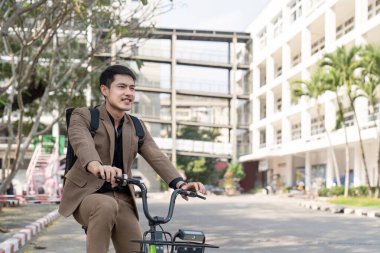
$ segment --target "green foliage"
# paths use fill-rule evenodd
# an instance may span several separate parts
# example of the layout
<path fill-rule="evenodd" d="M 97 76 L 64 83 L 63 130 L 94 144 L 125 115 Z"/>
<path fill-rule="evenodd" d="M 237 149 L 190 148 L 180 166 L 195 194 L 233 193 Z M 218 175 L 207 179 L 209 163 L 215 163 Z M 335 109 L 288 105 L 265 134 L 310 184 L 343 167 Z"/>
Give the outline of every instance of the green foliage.
<path fill-rule="evenodd" d="M 328 188 L 324 187 L 319 189 L 318 192 L 318 196 L 325 197 L 330 197 L 343 196 L 344 194 L 344 186 L 336 186 L 334 187 Z M 359 186 L 357 187 L 350 187 L 349 190 L 349 196 L 358 197 L 365 197 L 369 195 L 368 188 L 367 186 Z"/>
<path fill-rule="evenodd" d="M 318 190 L 318 196 L 322 197 L 326 197 L 329 196 L 329 189 L 324 187 L 323 187 L 319 189 Z"/>
<path fill-rule="evenodd" d="M 344 193 L 344 186 L 334 186 L 336 187 L 332 187 L 330 190 L 330 195 L 333 196 L 342 196 Z"/>
<path fill-rule="evenodd" d="M 230 163 L 228 166 L 227 171 L 232 173 L 234 178 L 241 179 L 245 177 L 245 172 L 241 164 L 242 163 Z"/>
<path fill-rule="evenodd" d="M 371 198 L 365 197 L 350 197 L 346 198 L 336 198 L 329 200 L 330 203 L 339 204 L 339 205 L 356 206 L 366 207 L 373 208 L 380 208 L 380 200 L 378 199 Z"/>
<path fill-rule="evenodd" d="M 184 170 L 187 178 L 190 181 L 200 181 L 206 184 L 217 184 L 219 179 L 222 177 L 222 172 L 215 171 L 214 166 L 217 161 L 217 158 L 203 158 L 187 156 L 179 155 L 177 158 L 177 167 Z M 209 141 L 214 141 L 220 134 L 219 129 L 206 128 L 202 128 L 195 126 L 183 126 L 179 128 L 177 135 L 178 139 L 194 140 Z"/>

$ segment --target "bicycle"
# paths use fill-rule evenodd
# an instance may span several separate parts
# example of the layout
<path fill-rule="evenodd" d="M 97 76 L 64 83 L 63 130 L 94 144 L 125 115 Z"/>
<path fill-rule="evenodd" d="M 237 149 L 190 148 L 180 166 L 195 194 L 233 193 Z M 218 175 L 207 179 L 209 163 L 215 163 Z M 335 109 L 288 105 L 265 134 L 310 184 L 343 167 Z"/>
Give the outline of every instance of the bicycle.
<path fill-rule="evenodd" d="M 147 199 L 147 187 L 137 179 L 130 178 L 125 174 L 121 177 L 116 177 L 119 187 L 125 187 L 129 184 L 135 185 L 141 189 L 141 195 L 144 215 L 147 218 L 150 229 L 144 232 L 142 240 L 133 240 L 131 241 L 140 244 L 140 250 L 136 253 L 163 253 L 167 252 L 174 253 L 185 253 L 189 252 L 196 253 L 203 253 L 206 248 L 220 248 L 217 246 L 205 243 L 206 239 L 205 234 L 201 231 L 184 229 L 180 229 L 173 235 L 169 232 L 164 230 L 161 225 L 169 222 L 172 218 L 176 199 L 178 195 L 181 195 L 189 197 L 197 197 L 205 200 L 206 198 L 200 195 L 195 192 L 181 189 L 174 190 L 170 199 L 168 213 L 165 217 L 156 216 L 152 217 L 149 211 Z M 162 228 L 159 230 L 156 228 L 158 227 Z M 178 241 L 179 238 L 182 241 Z"/>

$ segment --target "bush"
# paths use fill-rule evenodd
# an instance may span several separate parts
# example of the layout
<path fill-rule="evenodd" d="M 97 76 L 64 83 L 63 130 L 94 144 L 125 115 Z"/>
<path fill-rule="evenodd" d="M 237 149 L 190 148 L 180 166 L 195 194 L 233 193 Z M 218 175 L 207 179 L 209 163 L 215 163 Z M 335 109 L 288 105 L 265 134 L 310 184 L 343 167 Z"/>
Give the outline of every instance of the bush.
<path fill-rule="evenodd" d="M 359 186 L 357 187 L 351 187 L 352 189 L 352 193 L 353 195 L 351 196 L 368 196 L 368 190 L 367 186 Z"/>
<path fill-rule="evenodd" d="M 329 196 L 340 196 L 344 195 L 344 186 L 336 186 L 334 187 L 333 187 L 330 189 Z"/>
<path fill-rule="evenodd" d="M 325 187 L 323 187 L 319 189 L 318 192 L 318 196 L 322 197 L 326 197 L 329 196 L 329 189 Z"/>

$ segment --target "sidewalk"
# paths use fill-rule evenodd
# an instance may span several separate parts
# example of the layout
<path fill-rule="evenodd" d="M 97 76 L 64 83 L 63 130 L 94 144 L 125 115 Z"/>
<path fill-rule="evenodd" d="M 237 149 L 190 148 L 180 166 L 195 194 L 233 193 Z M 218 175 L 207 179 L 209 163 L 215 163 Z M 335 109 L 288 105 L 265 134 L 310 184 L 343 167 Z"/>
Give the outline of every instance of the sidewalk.
<path fill-rule="evenodd" d="M 334 213 L 339 214 L 354 215 L 361 216 L 365 216 L 373 218 L 380 218 L 380 208 L 372 208 L 356 206 L 352 206 L 340 205 L 334 204 L 327 202 L 329 198 L 325 197 L 317 197 L 313 199 L 308 198 L 306 195 L 287 195 L 288 198 L 293 198 L 299 201 L 298 202 L 299 206 L 316 211 L 322 211 Z"/>
<path fill-rule="evenodd" d="M 22 247 L 45 227 L 52 223 L 55 219 L 59 217 L 57 210 L 58 206 L 57 204 L 46 203 L 40 204 L 28 203 L 13 207 L 3 207 L 0 216 L 0 225 L 2 232 L 0 232 L 0 253 L 11 253 L 16 252 Z"/>

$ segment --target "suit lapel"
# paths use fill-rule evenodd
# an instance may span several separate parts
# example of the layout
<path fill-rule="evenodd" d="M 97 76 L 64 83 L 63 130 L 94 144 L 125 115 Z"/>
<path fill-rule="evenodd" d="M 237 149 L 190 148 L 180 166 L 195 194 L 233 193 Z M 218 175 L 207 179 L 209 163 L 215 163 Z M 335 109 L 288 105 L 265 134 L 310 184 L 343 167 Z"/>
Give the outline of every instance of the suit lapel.
<path fill-rule="evenodd" d="M 100 113 L 99 117 L 100 116 L 101 121 L 106 129 L 110 139 L 110 161 L 112 164 L 114 154 L 115 142 L 115 130 L 111 121 L 111 119 L 110 119 L 104 104 L 98 107 Z"/>

